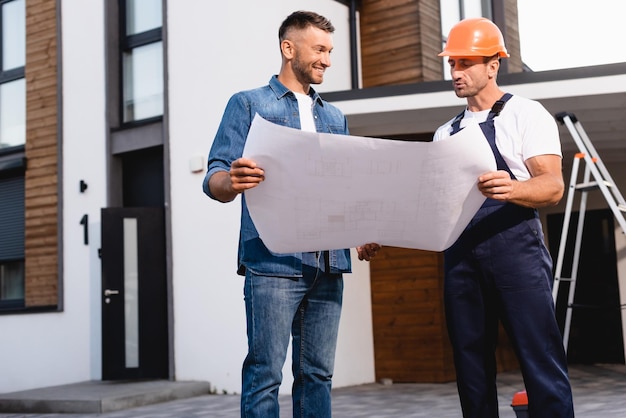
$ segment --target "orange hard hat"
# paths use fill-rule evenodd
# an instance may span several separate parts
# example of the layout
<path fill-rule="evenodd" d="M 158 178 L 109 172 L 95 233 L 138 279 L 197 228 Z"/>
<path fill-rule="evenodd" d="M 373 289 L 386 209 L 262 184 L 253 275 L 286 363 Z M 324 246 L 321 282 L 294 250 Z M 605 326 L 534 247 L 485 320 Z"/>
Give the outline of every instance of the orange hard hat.
<path fill-rule="evenodd" d="M 504 44 L 503 35 L 497 26 L 491 21 L 485 18 L 469 18 L 461 21 L 454 25 L 450 31 L 444 50 L 437 56 L 481 56 L 490 57 L 497 54 L 501 57 L 510 57 Z"/>

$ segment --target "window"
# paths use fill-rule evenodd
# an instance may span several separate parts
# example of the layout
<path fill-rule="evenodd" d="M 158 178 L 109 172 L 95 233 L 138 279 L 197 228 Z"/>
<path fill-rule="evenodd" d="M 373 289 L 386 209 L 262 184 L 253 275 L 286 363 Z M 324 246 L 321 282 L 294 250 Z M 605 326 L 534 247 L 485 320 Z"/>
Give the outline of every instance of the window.
<path fill-rule="evenodd" d="M 454 24 L 466 18 L 479 17 L 486 17 L 492 19 L 491 1 L 481 0 L 441 0 L 440 3 L 441 12 L 442 32 L 444 35 L 444 44 L 445 42 L 445 38 Z"/>
<path fill-rule="evenodd" d="M 466 18 L 483 17 L 492 19 L 492 14 L 491 1 L 485 0 L 440 0 L 441 16 L 441 27 L 443 36 L 442 45 L 442 50 L 444 49 L 447 41 L 447 36 L 453 26 L 460 21 Z M 443 57 L 442 61 L 444 68 L 444 78 L 449 81 L 452 77 L 447 69 L 447 57 Z"/>
<path fill-rule="evenodd" d="M 0 255 L 0 309 L 22 307 L 24 303 L 24 186 L 23 175 L 0 179 L 0 200 L 2 204 L 0 211 Z"/>
<path fill-rule="evenodd" d="M 124 20 L 122 38 L 123 49 L 122 54 L 122 122 L 126 123 L 159 117 L 163 116 L 163 93 L 164 89 L 163 66 L 162 15 L 162 0 L 122 0 Z"/>
<path fill-rule="evenodd" d="M 0 0 L 0 35 L 1 39 L 0 70 L 0 151 L 17 146 L 24 146 L 26 133 L 25 125 L 25 112 L 26 108 L 25 95 L 24 67 L 25 63 L 25 0 Z"/>
<path fill-rule="evenodd" d="M 0 203 L 0 309 L 23 307 L 25 295 L 24 288 L 24 207 L 25 188 L 24 183 L 23 158 L 26 135 L 26 94 L 24 74 L 25 58 L 25 0 L 0 0 Z"/>

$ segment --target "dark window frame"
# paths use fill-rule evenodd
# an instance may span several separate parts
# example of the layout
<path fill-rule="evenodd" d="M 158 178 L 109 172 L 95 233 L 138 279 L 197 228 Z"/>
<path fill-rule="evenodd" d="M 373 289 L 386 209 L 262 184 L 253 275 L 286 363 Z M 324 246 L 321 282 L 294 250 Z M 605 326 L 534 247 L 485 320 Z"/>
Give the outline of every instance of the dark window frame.
<path fill-rule="evenodd" d="M 117 11 L 119 18 L 118 32 L 119 42 L 118 71 L 119 76 L 118 93 L 118 98 L 119 102 L 117 106 L 118 118 L 118 129 L 122 129 L 131 128 L 162 121 L 164 115 L 154 116 L 138 120 L 124 121 L 124 79 L 123 58 L 124 54 L 130 52 L 136 48 L 159 42 L 163 42 L 163 21 L 161 27 L 152 29 L 131 35 L 126 35 L 127 21 L 127 0 L 118 0 L 117 5 Z"/>
<path fill-rule="evenodd" d="M 3 6 L 17 0 L 0 0 L 0 84 L 2 84 L 20 79 L 25 77 L 25 66 L 17 67 L 7 70 L 3 70 L 3 45 L 1 37 L 2 37 Z"/>
<path fill-rule="evenodd" d="M 3 6 L 17 0 L 0 0 L 0 85 L 21 79 L 25 79 L 25 66 L 16 67 L 7 70 L 3 70 L 4 67 L 3 62 L 3 50 L 2 33 L 3 25 L 2 27 L 3 17 Z M 17 145 L 19 146 L 9 147 L 4 149 L 0 149 L 0 156 L 6 152 L 12 152 L 13 150 L 19 152 L 19 147 L 23 147 L 23 145 Z"/>
<path fill-rule="evenodd" d="M 107 87 L 106 93 L 107 111 L 107 125 L 108 137 L 107 142 L 109 186 L 108 184 L 109 195 L 108 206 L 122 206 L 121 183 L 121 168 L 118 155 L 128 152 L 156 146 L 165 146 L 165 123 L 167 108 L 167 86 L 165 82 L 167 68 L 165 60 L 166 42 L 166 0 L 162 0 L 162 27 L 126 36 L 126 0 L 121 0 L 105 2 L 106 49 Z M 124 122 L 124 97 L 123 58 L 125 51 L 159 41 L 163 43 L 164 59 L 163 100 L 164 109 L 163 114 L 143 119 Z"/>
<path fill-rule="evenodd" d="M 136 34 L 130 35 L 125 35 L 125 30 L 121 27 L 123 39 L 122 44 L 122 52 L 127 52 L 135 48 L 157 42 L 162 41 L 162 26 L 161 28 L 157 28 Z M 123 19 L 124 23 L 126 17 L 124 14 Z M 121 0 L 125 2 L 127 0 Z"/>
<path fill-rule="evenodd" d="M 0 84 L 3 84 L 25 78 L 25 66 L 20 66 L 22 67 L 18 67 L 5 71 L 0 71 Z M 2 47 L 0 43 L 0 69 L 2 64 Z M 1 22 L 2 17 L 1 6 L 0 9 L 0 20 Z M 1 30 L 2 24 L 0 23 L 0 32 Z M 10 1 L 16 1 L 12 0 Z"/>

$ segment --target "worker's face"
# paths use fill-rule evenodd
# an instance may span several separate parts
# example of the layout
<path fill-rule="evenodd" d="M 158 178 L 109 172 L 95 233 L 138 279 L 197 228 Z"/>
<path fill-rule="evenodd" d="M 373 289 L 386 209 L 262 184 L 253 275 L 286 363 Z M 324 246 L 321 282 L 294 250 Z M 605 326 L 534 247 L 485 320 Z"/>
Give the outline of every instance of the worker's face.
<path fill-rule="evenodd" d="M 448 58 L 454 90 L 457 96 L 463 98 L 472 97 L 478 94 L 487 84 L 490 78 L 494 77 L 497 72 L 497 60 L 490 60 L 486 63 L 484 57 L 451 57 Z"/>
<path fill-rule="evenodd" d="M 296 32 L 293 38 L 294 53 L 291 65 L 294 73 L 298 80 L 303 84 L 318 84 L 322 83 L 326 68 L 331 66 L 330 55 L 333 48 L 332 38 L 331 34 L 323 30 L 309 26 L 306 30 Z"/>

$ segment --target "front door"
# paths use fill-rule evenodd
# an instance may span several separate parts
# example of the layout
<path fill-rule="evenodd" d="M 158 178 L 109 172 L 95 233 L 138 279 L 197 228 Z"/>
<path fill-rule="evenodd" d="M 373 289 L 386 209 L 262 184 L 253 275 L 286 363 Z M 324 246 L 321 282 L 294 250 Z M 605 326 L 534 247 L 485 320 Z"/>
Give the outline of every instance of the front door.
<path fill-rule="evenodd" d="M 105 208 L 101 210 L 102 228 L 102 245 L 101 250 L 102 272 L 102 380 L 152 378 L 168 378 L 168 327 L 164 219 L 164 209 L 159 207 L 135 208 Z"/>

